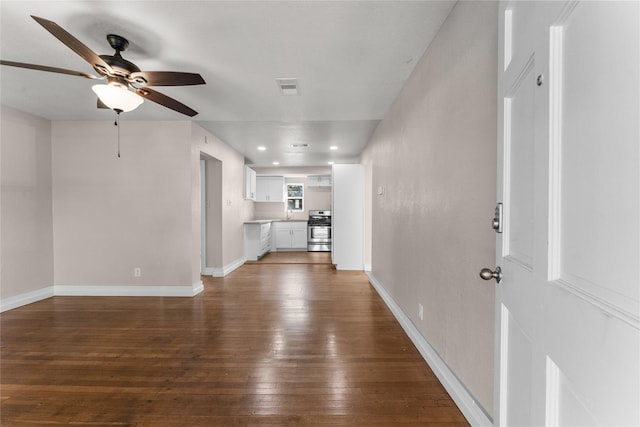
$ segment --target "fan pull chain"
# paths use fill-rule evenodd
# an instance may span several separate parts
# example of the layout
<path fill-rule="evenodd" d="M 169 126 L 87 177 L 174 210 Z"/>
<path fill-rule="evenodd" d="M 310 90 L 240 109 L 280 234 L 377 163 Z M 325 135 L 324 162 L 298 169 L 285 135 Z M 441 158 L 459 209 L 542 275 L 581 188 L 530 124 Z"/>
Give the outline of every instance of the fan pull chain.
<path fill-rule="evenodd" d="M 119 109 L 113 109 L 116 113 L 114 124 L 117 128 L 117 157 L 120 158 L 120 130 L 119 121 L 120 113 L 123 111 Z"/>

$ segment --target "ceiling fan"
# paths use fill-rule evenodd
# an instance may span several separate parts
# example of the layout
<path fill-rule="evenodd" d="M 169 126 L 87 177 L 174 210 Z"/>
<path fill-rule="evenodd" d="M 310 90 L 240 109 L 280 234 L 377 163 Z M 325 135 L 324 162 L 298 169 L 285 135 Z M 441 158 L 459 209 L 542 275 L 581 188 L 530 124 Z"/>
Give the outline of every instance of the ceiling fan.
<path fill-rule="evenodd" d="M 78 76 L 90 79 L 106 80 L 107 84 L 93 85 L 92 90 L 98 95 L 98 108 L 110 108 L 119 113 L 135 109 L 146 99 L 193 118 L 198 112 L 170 97 L 149 88 L 148 86 L 176 86 L 205 84 L 204 79 L 198 73 L 192 73 L 165 71 L 142 71 L 133 63 L 123 58 L 121 52 L 125 51 L 129 44 L 127 38 L 114 34 L 108 34 L 106 39 L 115 51 L 114 55 L 98 55 L 68 32 L 54 22 L 34 15 L 30 16 L 48 31 L 92 66 L 99 76 L 82 72 L 48 66 L 0 60 L 1 65 L 17 67 Z"/>

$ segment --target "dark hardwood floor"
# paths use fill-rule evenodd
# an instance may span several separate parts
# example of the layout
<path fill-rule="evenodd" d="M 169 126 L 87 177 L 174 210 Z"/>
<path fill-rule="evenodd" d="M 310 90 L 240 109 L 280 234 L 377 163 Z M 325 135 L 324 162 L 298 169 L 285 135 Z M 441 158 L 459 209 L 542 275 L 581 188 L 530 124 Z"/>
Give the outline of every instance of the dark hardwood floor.
<path fill-rule="evenodd" d="M 267 264 L 331 264 L 331 252 L 315 252 L 293 251 L 284 251 L 282 252 L 270 252 L 265 254 L 262 258 L 257 261 L 247 261 L 248 264 L 254 263 Z"/>
<path fill-rule="evenodd" d="M 225 278 L 204 278 L 205 291 L 194 298 L 125 297 L 55 297 L 1 314 L 1 426 L 78 425 L 113 426 L 467 426 L 466 421 L 362 272 L 337 271 L 328 263 L 257 263 L 243 266 Z"/>

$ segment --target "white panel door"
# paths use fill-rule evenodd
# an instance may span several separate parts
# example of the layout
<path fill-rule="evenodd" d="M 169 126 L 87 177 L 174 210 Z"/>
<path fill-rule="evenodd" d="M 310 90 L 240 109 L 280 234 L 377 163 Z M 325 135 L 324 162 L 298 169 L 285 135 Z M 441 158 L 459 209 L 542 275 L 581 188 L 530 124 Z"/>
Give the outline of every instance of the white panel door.
<path fill-rule="evenodd" d="M 496 425 L 507 426 L 636 426 L 640 425 L 640 317 L 640 172 L 640 66 L 640 3 L 636 1 L 532 2 L 502 2 L 500 9 L 498 105 L 499 127 L 498 198 L 504 205 L 503 232 L 497 235 L 497 263 L 503 270 L 496 294 Z"/>

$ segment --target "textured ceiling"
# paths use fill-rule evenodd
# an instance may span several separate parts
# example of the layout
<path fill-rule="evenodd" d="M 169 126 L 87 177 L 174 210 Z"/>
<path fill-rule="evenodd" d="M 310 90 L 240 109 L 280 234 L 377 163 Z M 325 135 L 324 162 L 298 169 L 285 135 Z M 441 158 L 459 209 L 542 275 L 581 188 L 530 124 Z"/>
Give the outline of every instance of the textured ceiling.
<path fill-rule="evenodd" d="M 56 22 L 98 54 L 113 54 L 105 38 L 107 33 L 117 33 L 129 39 L 130 47 L 122 55 L 146 71 L 183 71 L 200 73 L 208 83 L 204 86 L 154 88 L 196 109 L 200 113 L 192 119 L 148 101 L 133 112 L 123 114 L 122 120 L 194 120 L 245 155 L 250 163 L 267 167 L 277 160 L 283 166 L 326 165 L 328 161 L 349 162 L 356 159 L 378 123 L 383 117 L 454 4 L 449 1 L 284 1 L 41 1 L 4 1 L 0 1 L 0 56 L 5 60 L 39 64 L 94 73 L 87 63 L 56 39 L 29 16 L 36 15 Z M 91 90 L 93 81 L 77 77 L 2 66 L 0 70 L 0 99 L 3 104 L 53 120 L 113 120 L 113 112 L 97 109 L 95 96 Z M 300 93 L 296 96 L 282 96 L 274 79 L 284 77 L 298 78 Z M 306 149 L 291 149 L 292 142 L 310 144 Z M 266 146 L 266 151 L 257 152 L 258 145 Z M 338 150 L 329 151 L 331 145 L 339 146 Z"/>

